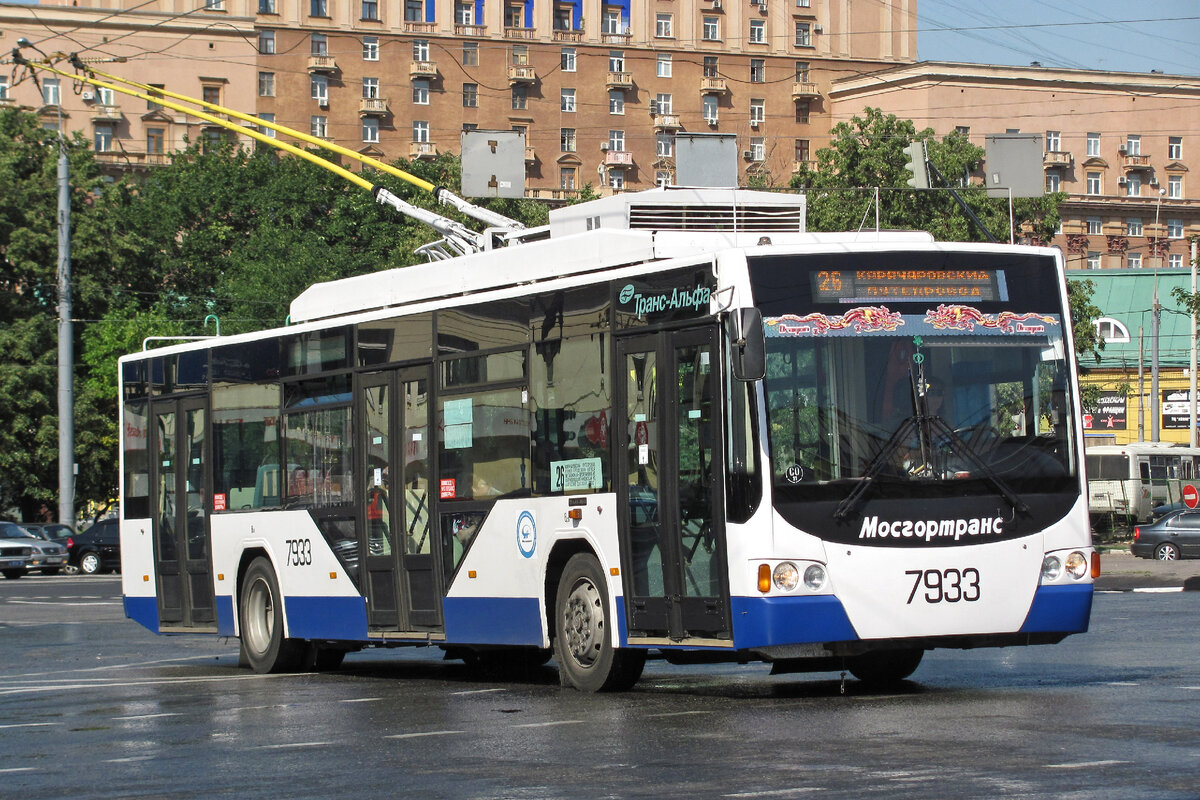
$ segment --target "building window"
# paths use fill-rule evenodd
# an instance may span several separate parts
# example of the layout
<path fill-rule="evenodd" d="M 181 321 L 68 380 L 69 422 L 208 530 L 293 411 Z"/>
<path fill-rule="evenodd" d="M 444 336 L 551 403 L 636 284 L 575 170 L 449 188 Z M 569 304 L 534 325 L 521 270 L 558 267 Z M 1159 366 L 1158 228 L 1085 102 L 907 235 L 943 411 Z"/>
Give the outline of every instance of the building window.
<path fill-rule="evenodd" d="M 1098 217 L 1088 217 L 1086 221 L 1086 232 L 1090 235 L 1098 235 L 1102 234 L 1102 220 Z"/>
<path fill-rule="evenodd" d="M 162 97 L 161 90 L 166 86 L 163 84 L 148 84 L 151 88 L 146 92 L 151 98 L 158 97 Z M 148 111 L 155 111 L 164 108 L 161 104 L 152 99 L 147 99 L 146 107 Z"/>
<path fill-rule="evenodd" d="M 379 120 L 374 117 L 362 117 L 362 141 L 368 143 L 379 143 Z"/>
<path fill-rule="evenodd" d="M 1125 150 L 1127 155 L 1141 155 L 1141 139 L 1140 135 L 1135 135 L 1131 134 L 1127 136 Z"/>
<path fill-rule="evenodd" d="M 259 0 L 258 5 L 258 14 L 276 14 L 276 5 L 275 0 Z"/>
<path fill-rule="evenodd" d="M 258 72 L 258 95 L 264 97 L 271 97 L 275 95 L 275 74 L 272 72 Z"/>
<path fill-rule="evenodd" d="M 750 64 L 750 83 L 761 83 L 765 82 L 765 59 L 751 59 Z"/>
<path fill-rule="evenodd" d="M 1126 267 L 1130 269 L 1140 269 L 1142 266 L 1142 254 L 1139 252 L 1128 252 L 1126 258 Z"/>
<path fill-rule="evenodd" d="M 148 154 L 157 155 L 162 155 L 165 151 L 165 129 L 160 127 L 148 127 L 146 130 L 146 150 Z M 270 131 L 267 135 L 272 136 L 274 132 Z"/>
<path fill-rule="evenodd" d="M 95 127 L 94 136 L 94 150 L 98 153 L 105 153 L 111 151 L 113 146 L 113 125 L 110 123 L 97 123 Z"/>
<path fill-rule="evenodd" d="M 413 60 L 420 62 L 428 62 L 430 59 L 430 46 L 428 40 L 421 39 L 417 39 L 412 42 Z"/>
<path fill-rule="evenodd" d="M 474 24 L 475 14 L 475 6 L 473 2 L 456 2 L 454 12 L 454 22 L 458 25 L 470 26 Z"/>
<path fill-rule="evenodd" d="M 1143 223 L 1141 217 L 1131 217 L 1126 219 L 1126 235 L 1132 237 L 1139 237 L 1143 236 Z"/>
<path fill-rule="evenodd" d="M 413 143 L 430 143 L 430 126 L 428 121 L 414 120 L 412 125 L 413 139 Z"/>
<path fill-rule="evenodd" d="M 478 129 L 478 123 L 464 123 L 462 126 L 462 131 L 467 132 L 474 131 Z"/>
<path fill-rule="evenodd" d="M 765 160 L 765 137 L 751 137 L 750 142 L 750 157 L 752 161 L 760 162 Z"/>
<path fill-rule="evenodd" d="M 810 0 L 796 0 L 796 7 L 801 8 L 810 8 Z"/>
<path fill-rule="evenodd" d="M 375 77 L 364 77 L 362 80 L 362 97 L 365 99 L 377 99 L 380 97 L 379 88 L 379 78 Z"/>
<path fill-rule="evenodd" d="M 528 46 L 522 45 L 513 45 L 511 55 L 511 64 L 518 66 L 527 66 L 529 63 L 529 50 Z"/>
<path fill-rule="evenodd" d="M 215 10 L 217 11 L 224 10 L 224 0 L 205 0 L 205 8 L 208 10 Z"/>
<path fill-rule="evenodd" d="M 749 116 L 751 126 L 760 126 L 765 120 L 765 101 L 762 99 L 750 99 Z"/>
<path fill-rule="evenodd" d="M 202 98 L 203 102 L 213 105 L 219 105 L 221 100 L 220 95 L 220 86 L 215 86 L 207 85 L 202 87 Z M 99 98 L 103 104 L 111 105 L 114 101 L 112 90 L 101 88 Z"/>
<path fill-rule="evenodd" d="M 811 160 L 811 147 L 809 139 L 796 139 L 794 142 L 794 159 L 798 162 L 807 162 Z"/>
<path fill-rule="evenodd" d="M 428 105 L 430 101 L 429 98 L 429 80 L 414 80 L 412 84 L 412 100 L 414 104 L 423 105 Z"/>
<path fill-rule="evenodd" d="M 504 7 L 504 26 L 508 28 L 518 28 L 523 27 L 523 6 L 519 4 L 509 4 Z"/>
<path fill-rule="evenodd" d="M 1061 132 L 1056 130 L 1048 130 L 1045 135 L 1045 142 L 1046 152 L 1061 152 Z"/>
<path fill-rule="evenodd" d="M 1170 239 L 1183 239 L 1183 223 L 1182 219 L 1167 219 L 1167 237 Z"/>
<path fill-rule="evenodd" d="M 1136 197 L 1141 195 L 1141 178 L 1139 174 L 1135 173 L 1130 173 L 1126 178 L 1127 196 Z"/>
<path fill-rule="evenodd" d="M 1129 343 L 1131 340 L 1128 328 L 1121 322 L 1113 318 L 1101 317 L 1095 323 L 1097 334 L 1105 343 Z"/>
<path fill-rule="evenodd" d="M 624 130 L 610 130 L 608 143 L 611 151 L 621 152 L 625 151 L 625 134 Z"/>
<path fill-rule="evenodd" d="M 314 115 L 310 117 L 310 135 L 319 138 L 327 138 L 328 122 L 327 117 L 322 115 Z"/>
<path fill-rule="evenodd" d="M 260 30 L 258 33 L 258 50 L 260 54 L 275 54 L 275 36 L 274 31 Z"/>
<path fill-rule="evenodd" d="M 310 0 L 310 16 L 315 17 L 328 17 L 328 9 L 327 0 Z"/>
<path fill-rule="evenodd" d="M 606 9 L 602 12 L 601 31 L 604 34 L 619 34 L 622 32 L 621 19 L 621 11 L 617 9 Z"/>
<path fill-rule="evenodd" d="M 657 113 L 661 115 L 673 114 L 673 96 L 669 93 L 657 93 L 655 101 L 657 108 Z"/>
<path fill-rule="evenodd" d="M 809 124 L 810 120 L 811 106 L 811 102 L 806 100 L 796 101 L 796 107 L 795 122 L 802 124 Z"/>
<path fill-rule="evenodd" d="M 1056 171 L 1049 171 L 1046 176 L 1046 192 L 1053 193 L 1060 191 L 1060 183 L 1061 179 L 1059 173 Z"/>
<path fill-rule="evenodd" d="M 659 38 L 673 38 L 673 15 L 669 13 L 659 13 L 656 16 L 655 37 Z"/>
<path fill-rule="evenodd" d="M 657 170 L 655 173 L 655 185 L 660 188 L 672 185 L 672 176 L 670 170 Z"/>
<path fill-rule="evenodd" d="M 1170 136 L 1168 142 L 1168 151 L 1167 156 L 1169 159 L 1176 160 L 1182 159 L 1182 137 L 1178 136 Z"/>
<path fill-rule="evenodd" d="M 663 158 L 673 157 L 675 136 L 670 133 L 656 133 L 656 156 Z"/>
<path fill-rule="evenodd" d="M 361 5 L 361 19 L 368 21 L 378 21 L 379 17 L 378 12 L 378 0 L 362 0 Z"/>
<path fill-rule="evenodd" d="M 804 83 L 811 82 L 811 72 L 810 63 L 806 61 L 795 61 L 795 81 Z"/>
<path fill-rule="evenodd" d="M 672 77 L 672 54 L 666 53 L 658 53 L 656 59 L 656 77 L 663 78 L 668 78 Z"/>
<path fill-rule="evenodd" d="M 327 76 L 315 74 L 311 76 L 310 84 L 311 90 L 311 98 L 322 105 L 328 104 L 328 83 Z"/>
<path fill-rule="evenodd" d="M 808 47 L 812 46 L 811 39 L 811 24 L 806 22 L 795 22 L 795 46 L 800 47 Z"/>
<path fill-rule="evenodd" d="M 560 91 L 560 111 L 568 113 L 572 113 L 576 111 L 576 90 L 573 88 L 562 88 Z"/>
<path fill-rule="evenodd" d="M 462 46 L 462 65 L 467 66 L 478 66 L 479 62 L 478 57 L 478 42 L 464 42 Z"/>
<path fill-rule="evenodd" d="M 478 85 L 473 83 L 463 83 L 462 99 L 463 107 L 474 108 L 478 106 Z"/>
<path fill-rule="evenodd" d="M 573 128 L 560 128 L 560 148 L 561 152 L 568 153 L 576 152 L 576 130 Z"/>
<path fill-rule="evenodd" d="M 275 123 L 275 113 L 258 113 L 255 116 L 265 123 Z M 258 126 L 258 131 L 269 138 L 276 138 L 276 131 L 273 129 L 264 125 Z"/>
<path fill-rule="evenodd" d="M 717 95 L 707 94 L 702 97 L 702 112 L 705 122 L 711 125 L 717 124 L 718 120 L 718 110 Z"/>
<path fill-rule="evenodd" d="M 561 52 L 560 63 L 560 67 L 563 72 L 576 72 L 577 54 L 575 48 L 563 48 Z"/>
<path fill-rule="evenodd" d="M 715 41 L 719 40 L 719 34 L 718 17 L 705 16 L 702 20 L 702 38 L 707 41 Z"/>
<path fill-rule="evenodd" d="M 1097 172 L 1089 172 L 1086 176 L 1086 194 L 1091 195 L 1102 195 L 1101 173 Z"/>
<path fill-rule="evenodd" d="M 572 6 L 556 6 L 553 13 L 553 30 L 560 31 L 568 31 L 572 30 Z"/>
<path fill-rule="evenodd" d="M 364 37 L 362 43 L 362 57 L 364 61 L 379 61 L 379 42 L 378 37 L 370 36 L 372 37 Z"/>
<path fill-rule="evenodd" d="M 765 27 L 765 20 L 758 19 L 750 20 L 749 37 L 749 43 L 754 44 L 766 44 Z"/>
<path fill-rule="evenodd" d="M 703 77 L 708 78 L 714 78 L 718 77 L 718 60 L 716 56 L 705 56 L 703 59 Z"/>
<path fill-rule="evenodd" d="M 955 133 L 964 138 L 969 140 L 970 134 L 970 126 L 960 125 L 955 126 Z"/>
<path fill-rule="evenodd" d="M 575 190 L 576 186 L 576 168 L 572 167 L 562 167 L 560 170 L 560 189 L 571 191 Z"/>
<path fill-rule="evenodd" d="M 1089 251 L 1087 255 L 1086 262 L 1088 269 L 1100 269 L 1102 265 L 1101 262 L 1101 253 L 1094 251 Z"/>
<path fill-rule="evenodd" d="M 1168 178 L 1167 197 L 1174 199 L 1183 199 L 1183 194 L 1182 183 L 1183 179 L 1183 175 L 1170 175 Z"/>
<path fill-rule="evenodd" d="M 328 54 L 328 44 L 326 35 L 314 33 L 310 39 L 310 55 L 319 56 L 324 56 Z"/>
<path fill-rule="evenodd" d="M 625 187 L 625 181 L 624 170 L 620 169 L 612 169 L 609 173 L 609 186 L 615 191 L 622 191 Z"/>
<path fill-rule="evenodd" d="M 1101 134 L 1097 132 L 1089 132 L 1086 136 L 1086 153 L 1088 157 L 1100 157 L 1100 140 Z"/>
<path fill-rule="evenodd" d="M 1182 254 L 1174 253 L 1168 253 L 1168 268 L 1179 269 L 1183 268 L 1183 258 Z"/>
<path fill-rule="evenodd" d="M 511 87 L 511 108 L 514 110 L 523 110 L 527 108 L 527 87 L 524 85 L 515 85 Z"/>
<path fill-rule="evenodd" d="M 625 98 L 624 91 L 620 90 L 609 90 L 609 114 L 623 115 L 625 107 Z"/>
<path fill-rule="evenodd" d="M 608 70 L 611 72 L 625 72 L 625 64 L 624 51 L 610 51 L 608 61 Z"/>
<path fill-rule="evenodd" d="M 405 0 L 404 5 L 404 21 L 417 22 L 423 21 L 424 13 L 423 0 Z"/>

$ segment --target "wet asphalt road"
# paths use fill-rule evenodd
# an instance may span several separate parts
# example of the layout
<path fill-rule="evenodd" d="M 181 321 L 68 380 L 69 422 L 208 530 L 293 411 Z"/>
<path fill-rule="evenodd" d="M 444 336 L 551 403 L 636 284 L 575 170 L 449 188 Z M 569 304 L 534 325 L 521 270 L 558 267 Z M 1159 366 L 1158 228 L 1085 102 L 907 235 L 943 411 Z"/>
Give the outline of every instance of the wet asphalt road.
<path fill-rule="evenodd" d="M 237 642 L 195 637 L 158 637 L 123 619 L 117 577 L 36 577 L 0 582 L 0 798 L 415 797 L 463 798 L 740 797 L 1200 798 L 1200 592 L 1168 591 L 1200 572 L 1200 561 L 1165 566 L 1126 557 L 1106 559 L 1090 632 L 1051 647 L 932 652 L 900 692 L 869 693 L 835 673 L 771 676 L 763 665 L 680 667 L 653 660 L 632 693 L 588 696 L 559 688 L 553 665 L 519 676 L 483 676 L 428 650 L 371 651 L 350 656 L 337 674 L 258 676 L 237 667 Z"/>

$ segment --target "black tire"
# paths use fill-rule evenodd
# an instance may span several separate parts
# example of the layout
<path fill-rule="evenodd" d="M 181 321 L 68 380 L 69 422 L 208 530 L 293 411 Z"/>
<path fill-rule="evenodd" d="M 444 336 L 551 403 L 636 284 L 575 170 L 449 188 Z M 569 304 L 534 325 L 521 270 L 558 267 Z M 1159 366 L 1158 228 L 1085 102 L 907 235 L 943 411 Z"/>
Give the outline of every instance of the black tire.
<path fill-rule="evenodd" d="M 347 651 L 339 648 L 323 647 L 313 643 L 308 643 L 304 653 L 303 665 L 305 670 L 321 672 L 337 670 L 342 664 Z"/>
<path fill-rule="evenodd" d="M 86 551 L 80 555 L 79 562 L 79 573 L 92 575 L 101 573 L 101 562 L 99 554 L 93 551 Z"/>
<path fill-rule="evenodd" d="M 559 581 L 555 605 L 554 657 L 557 662 L 562 685 L 588 692 L 627 690 L 636 683 L 644 667 L 646 656 L 645 650 L 612 647 L 609 615 L 609 598 L 605 576 L 596 558 L 589 553 L 577 553 L 567 562 Z"/>
<path fill-rule="evenodd" d="M 62 568 L 49 568 L 41 570 L 42 574 L 51 576 L 60 574 Z"/>
<path fill-rule="evenodd" d="M 1172 543 L 1162 543 L 1154 550 L 1154 558 L 1158 560 L 1169 561 L 1179 560 L 1180 556 L 1180 552 L 1178 547 Z"/>
<path fill-rule="evenodd" d="M 923 658 L 924 650 L 919 648 L 912 649 L 875 651 L 847 659 L 847 668 L 859 680 L 873 688 L 881 688 L 895 686 L 911 675 L 917 668 Z"/>
<path fill-rule="evenodd" d="M 14 580 L 23 577 L 25 573 L 25 569 L 11 569 L 7 570 L 3 570 L 2 573 L 5 578 Z"/>
<path fill-rule="evenodd" d="M 239 595 L 240 634 L 242 654 L 251 669 L 260 674 L 293 671 L 299 666 L 305 649 L 305 642 L 284 637 L 284 622 L 279 585 L 271 562 L 264 556 L 253 561 L 245 574 Z"/>

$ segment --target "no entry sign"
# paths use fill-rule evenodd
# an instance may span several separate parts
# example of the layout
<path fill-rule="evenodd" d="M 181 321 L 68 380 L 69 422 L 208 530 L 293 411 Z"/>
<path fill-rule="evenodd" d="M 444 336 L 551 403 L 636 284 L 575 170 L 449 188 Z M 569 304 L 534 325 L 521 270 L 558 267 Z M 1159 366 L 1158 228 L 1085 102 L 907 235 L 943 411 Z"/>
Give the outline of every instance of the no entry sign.
<path fill-rule="evenodd" d="M 1182 500 L 1186 507 L 1190 509 L 1195 509 L 1200 501 L 1200 492 L 1198 492 L 1197 487 L 1191 484 L 1186 484 L 1182 490 Z"/>

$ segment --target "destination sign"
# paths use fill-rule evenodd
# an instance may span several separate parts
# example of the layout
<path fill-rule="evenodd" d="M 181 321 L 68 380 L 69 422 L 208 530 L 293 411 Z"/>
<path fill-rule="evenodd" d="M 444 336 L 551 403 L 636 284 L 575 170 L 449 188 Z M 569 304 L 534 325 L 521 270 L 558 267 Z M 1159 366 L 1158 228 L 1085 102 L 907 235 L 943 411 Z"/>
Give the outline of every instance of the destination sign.
<path fill-rule="evenodd" d="M 854 269 L 850 270 L 820 270 L 812 273 L 812 289 L 814 297 L 818 302 L 863 303 L 885 300 L 902 302 L 939 301 L 949 300 L 982 302 L 1009 300 L 1003 269 Z"/>

